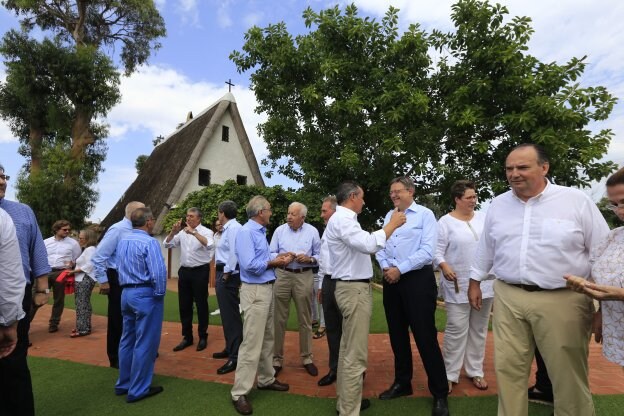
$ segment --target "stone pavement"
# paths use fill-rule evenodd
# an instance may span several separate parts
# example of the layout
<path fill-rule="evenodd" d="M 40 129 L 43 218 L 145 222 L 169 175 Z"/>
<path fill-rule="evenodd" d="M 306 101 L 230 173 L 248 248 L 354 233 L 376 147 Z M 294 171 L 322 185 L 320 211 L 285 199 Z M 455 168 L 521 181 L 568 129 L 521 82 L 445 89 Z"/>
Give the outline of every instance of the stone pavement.
<path fill-rule="evenodd" d="M 75 323 L 75 312 L 69 308 L 64 311 L 59 331 L 52 334 L 47 333 L 47 323 L 52 306 L 46 305 L 38 312 L 31 328 L 31 340 L 33 344 L 29 351 L 32 356 L 47 357 L 73 361 L 91 365 L 108 366 L 106 351 L 106 317 L 93 316 L 93 333 L 89 336 L 72 339 L 68 336 Z M 198 353 L 193 346 L 175 354 L 171 349 L 181 341 L 180 323 L 164 322 L 159 353 L 155 369 L 156 373 L 176 377 L 229 384 L 233 384 L 234 374 L 217 375 L 216 370 L 226 361 L 212 359 L 212 353 L 224 349 L 223 329 L 219 326 L 209 326 L 208 349 Z M 320 397 L 336 397 L 335 385 L 319 388 L 316 381 L 328 371 L 327 341 L 325 337 L 313 341 L 314 360 L 319 369 L 319 377 L 309 377 L 298 358 L 298 333 L 287 332 L 285 344 L 285 366 L 278 379 L 289 384 L 291 393 Z M 393 382 L 393 356 L 387 334 L 370 334 L 369 339 L 369 366 L 363 392 L 364 397 L 376 397 Z M 601 353 L 601 346 L 592 341 L 590 349 L 590 386 L 594 394 L 624 394 L 624 373 L 621 367 L 606 360 Z M 493 337 L 490 332 L 487 341 L 485 367 L 485 377 L 490 387 L 485 391 L 477 390 L 464 374 L 455 387 L 451 396 L 480 396 L 497 394 L 493 363 Z M 429 397 L 426 376 L 412 339 L 414 367 L 414 377 L 413 382 L 414 396 Z M 444 335 L 439 333 L 439 339 L 441 343 Z"/>

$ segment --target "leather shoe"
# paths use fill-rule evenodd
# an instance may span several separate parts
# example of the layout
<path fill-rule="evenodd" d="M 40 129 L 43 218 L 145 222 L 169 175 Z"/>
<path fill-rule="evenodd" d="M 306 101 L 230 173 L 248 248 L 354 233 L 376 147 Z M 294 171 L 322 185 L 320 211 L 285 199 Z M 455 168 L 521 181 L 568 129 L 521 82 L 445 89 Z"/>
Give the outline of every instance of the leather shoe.
<path fill-rule="evenodd" d="M 379 397 L 380 400 L 387 400 L 410 395 L 413 393 L 411 385 L 407 385 L 405 386 L 398 383 L 393 383 L 389 389 L 381 393 Z"/>
<path fill-rule="evenodd" d="M 215 359 L 224 359 L 229 357 L 229 355 L 227 351 L 225 350 L 222 351 L 213 353 L 212 356 Z"/>
<path fill-rule="evenodd" d="M 362 399 L 360 407 L 360 412 L 361 412 L 367 409 L 371 406 L 371 404 L 370 400 L 365 398 L 366 399 Z M 336 410 L 336 414 L 339 414 L 339 412 L 340 411 Z"/>
<path fill-rule="evenodd" d="M 237 364 L 237 362 L 232 360 L 228 360 L 223 366 L 218 369 L 217 370 L 217 374 L 221 374 L 220 375 L 229 373 L 236 370 Z"/>
<path fill-rule="evenodd" d="M 200 339 L 197 346 L 197 351 L 202 351 L 202 350 L 206 349 L 207 345 L 207 339 L 205 338 L 200 338 Z"/>
<path fill-rule="evenodd" d="M 434 398 L 433 406 L 432 411 L 432 416 L 449 416 L 448 402 L 446 397 L 442 397 L 444 398 Z"/>
<path fill-rule="evenodd" d="M 275 372 L 274 376 L 277 376 L 282 370 L 282 366 L 273 366 Z"/>
<path fill-rule="evenodd" d="M 318 386 L 326 386 L 330 385 L 335 382 L 337 378 L 337 374 L 334 372 L 330 370 L 330 372 L 321 378 L 318 382 Z"/>
<path fill-rule="evenodd" d="M 252 408 L 251 404 L 247 399 L 245 395 L 241 395 L 243 396 L 239 396 L 238 400 L 232 400 L 232 402 L 237 412 L 242 415 L 248 415 L 252 414 Z"/>
<path fill-rule="evenodd" d="M 309 364 L 304 364 L 304 367 L 306 370 L 310 375 L 315 377 L 318 376 L 318 368 L 312 363 L 307 363 Z"/>
<path fill-rule="evenodd" d="M 128 402 L 126 403 L 133 403 L 150 397 L 158 394 L 164 391 L 164 388 L 161 386 L 150 386 L 147 393 L 144 395 L 137 398 L 132 398 L 128 397 L 126 401 Z"/>
<path fill-rule="evenodd" d="M 178 345 L 173 348 L 173 351 L 176 352 L 180 351 L 192 345 L 193 345 L 193 341 L 190 341 L 185 338 L 183 338 L 183 339 Z"/>
<path fill-rule="evenodd" d="M 264 390 L 283 391 L 288 391 L 289 389 L 289 385 L 285 383 L 281 383 L 276 378 L 273 383 L 265 386 L 257 386 L 258 390 Z"/>

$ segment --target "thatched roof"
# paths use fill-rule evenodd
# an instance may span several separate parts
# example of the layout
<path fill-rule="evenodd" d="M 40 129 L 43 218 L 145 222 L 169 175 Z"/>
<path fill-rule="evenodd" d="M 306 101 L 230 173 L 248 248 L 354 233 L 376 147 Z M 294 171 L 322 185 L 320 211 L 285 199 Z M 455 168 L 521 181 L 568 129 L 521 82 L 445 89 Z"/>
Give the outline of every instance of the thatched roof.
<path fill-rule="evenodd" d="M 144 163 L 141 172 L 101 223 L 104 227 L 108 227 L 123 218 L 125 207 L 130 201 L 140 201 L 151 207 L 156 223 L 153 232 L 157 235 L 162 232 L 163 221 L 170 208 L 180 200 L 185 185 L 196 168 L 197 163 L 213 133 L 220 128 L 223 115 L 229 110 L 235 130 L 255 183 L 260 186 L 264 185 L 257 161 L 242 122 L 234 97 L 230 92 L 196 117 L 189 120 L 154 149 L 149 157 Z"/>

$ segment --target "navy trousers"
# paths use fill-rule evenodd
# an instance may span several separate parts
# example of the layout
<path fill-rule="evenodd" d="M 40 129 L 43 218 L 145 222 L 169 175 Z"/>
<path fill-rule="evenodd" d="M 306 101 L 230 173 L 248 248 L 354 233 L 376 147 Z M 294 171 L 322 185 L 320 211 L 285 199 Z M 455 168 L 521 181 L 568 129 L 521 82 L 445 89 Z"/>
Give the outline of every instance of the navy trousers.
<path fill-rule="evenodd" d="M 216 294 L 219 306 L 225 341 L 225 349 L 229 355 L 229 359 L 233 361 L 237 361 L 239 348 L 243 337 L 243 325 L 240 313 L 239 306 L 240 302 L 239 297 L 240 277 L 238 273 L 230 276 L 226 281 L 223 281 L 223 271 L 216 271 Z"/>

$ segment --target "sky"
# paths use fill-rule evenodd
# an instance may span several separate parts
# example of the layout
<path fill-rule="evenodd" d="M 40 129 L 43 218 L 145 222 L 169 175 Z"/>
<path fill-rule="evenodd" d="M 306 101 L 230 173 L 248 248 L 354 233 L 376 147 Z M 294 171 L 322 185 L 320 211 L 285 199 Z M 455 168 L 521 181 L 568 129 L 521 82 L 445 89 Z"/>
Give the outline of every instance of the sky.
<path fill-rule="evenodd" d="M 261 27 L 284 21 L 291 34 L 306 33 L 301 13 L 309 6 L 316 11 L 352 2 L 316 0 L 155 0 L 156 4 L 166 23 L 167 37 L 161 40 L 162 48 L 155 52 L 149 63 L 131 76 L 122 78 L 121 87 L 122 101 L 105 117 L 111 131 L 107 140 L 109 149 L 97 187 L 100 198 L 90 218 L 96 222 L 102 220 L 136 177 L 135 162 L 138 155 L 151 153 L 153 139 L 160 135 L 169 136 L 180 122 L 184 122 L 188 112 L 199 113 L 223 96 L 228 90 L 225 82 L 230 79 L 235 85 L 232 90 L 256 156 L 260 162 L 267 154 L 266 146 L 258 135 L 256 127 L 266 118 L 253 112 L 257 102 L 250 88 L 250 72 L 239 74 L 229 58 L 231 52 L 244 46 L 244 33 L 255 24 Z M 511 16 L 529 16 L 535 31 L 529 44 L 529 53 L 544 62 L 566 63 L 571 57 L 588 56 L 586 70 L 581 80 L 582 85 L 604 86 L 620 100 L 608 120 L 590 128 L 594 129 L 611 128 L 615 135 L 605 159 L 624 166 L 624 29 L 624 2 L 617 0 L 504 0 L 498 2 L 508 7 Z M 391 4 L 400 9 L 399 22 L 402 29 L 413 23 L 419 23 L 427 32 L 435 28 L 446 32 L 454 30 L 450 19 L 452 0 L 354 0 L 361 14 L 380 20 Z M 18 144 L 6 123 L 0 119 L 0 164 L 4 165 L 7 174 L 15 177 L 25 161 L 17 152 Z M 11 28 L 18 27 L 17 18 L 0 7 L 0 34 Z M 297 186 L 293 182 L 279 175 L 264 179 L 267 185 Z M 604 186 L 597 184 L 589 191 L 596 200 L 604 194 Z M 7 199 L 16 199 L 13 178 L 7 190 Z M 5 69 L 0 62 L 0 80 L 5 80 Z"/>

